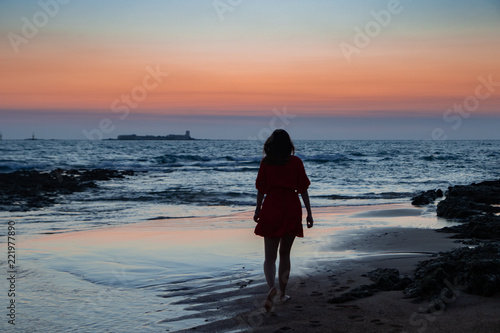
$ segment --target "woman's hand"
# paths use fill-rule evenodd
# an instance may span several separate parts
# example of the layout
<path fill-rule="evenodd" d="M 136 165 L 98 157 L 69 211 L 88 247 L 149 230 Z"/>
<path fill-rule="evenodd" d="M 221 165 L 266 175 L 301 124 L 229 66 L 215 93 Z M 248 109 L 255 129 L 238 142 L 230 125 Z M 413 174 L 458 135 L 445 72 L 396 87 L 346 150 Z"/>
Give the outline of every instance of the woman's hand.
<path fill-rule="evenodd" d="M 306 219 L 307 223 L 307 228 L 312 228 L 314 223 L 312 215 L 307 215 Z"/>
<path fill-rule="evenodd" d="M 257 199 L 255 213 L 253 218 L 256 223 L 260 222 L 259 221 L 259 217 L 262 205 L 263 200 L 265 195 L 262 192 L 258 191 L 257 192 Z"/>
<path fill-rule="evenodd" d="M 260 209 L 256 209 L 254 215 L 253 219 L 257 224 L 259 221 Z"/>
<path fill-rule="evenodd" d="M 309 195 L 307 190 L 305 190 L 305 191 L 301 193 L 302 198 L 307 211 L 307 217 L 306 219 L 308 228 L 312 228 L 314 223 L 310 204 Z"/>

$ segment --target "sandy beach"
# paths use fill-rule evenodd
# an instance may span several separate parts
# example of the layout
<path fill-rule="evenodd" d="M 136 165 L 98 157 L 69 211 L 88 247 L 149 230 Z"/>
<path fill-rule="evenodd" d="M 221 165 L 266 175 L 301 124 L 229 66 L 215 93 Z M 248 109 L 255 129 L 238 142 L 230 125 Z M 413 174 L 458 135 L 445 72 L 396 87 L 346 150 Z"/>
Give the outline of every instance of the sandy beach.
<path fill-rule="evenodd" d="M 155 220 L 132 225 L 77 232 L 53 234 L 26 240 L 19 245 L 21 270 L 19 282 L 25 288 L 19 303 L 18 326 L 35 331 L 76 331 L 80 328 L 95 331 L 104 331 L 112 327 L 121 331 L 272 332 L 291 331 L 302 332 L 491 332 L 500 330 L 500 305 L 498 296 L 489 298 L 469 295 L 457 290 L 446 311 L 427 311 L 433 304 L 406 299 L 401 291 L 379 292 L 370 297 L 333 305 L 327 301 L 362 285 L 372 283 L 365 274 L 377 268 L 397 268 L 402 276 L 411 276 L 417 262 L 433 257 L 439 252 L 462 246 L 449 238 L 450 234 L 437 233 L 432 229 L 448 224 L 424 209 L 403 204 L 373 206 L 320 208 L 315 211 L 316 226 L 308 231 L 305 238 L 297 240 L 292 251 L 292 272 L 288 291 L 292 300 L 275 307 L 271 313 L 265 313 L 262 306 L 267 291 L 262 272 L 262 239 L 254 234 L 249 211 L 220 218 L 200 218 Z M 43 316 L 49 307 L 59 315 Z"/>
<path fill-rule="evenodd" d="M 195 331 L 212 332 L 229 330 L 257 332 L 498 332 L 500 328 L 500 297 L 483 297 L 466 294 L 457 287 L 453 298 L 442 298 L 449 307 L 446 311 L 435 308 L 432 302 L 416 302 L 411 299 L 404 298 L 402 291 L 379 292 L 370 297 L 338 304 L 330 304 L 328 300 L 361 285 L 373 283 L 365 276 L 368 272 L 378 268 L 397 268 L 401 274 L 411 276 L 417 262 L 430 258 L 432 254 L 459 246 L 444 235 L 431 230 L 390 227 L 364 231 L 357 234 L 340 235 L 339 242 L 332 247 L 372 253 L 358 258 L 334 261 L 319 261 L 312 265 L 309 274 L 292 277 L 290 294 L 293 298 L 285 304 L 275 306 L 275 313 L 266 313 L 260 305 L 266 294 L 266 286 L 261 286 L 250 292 L 245 302 L 239 302 L 237 306 L 241 312 L 233 318 L 199 327 Z M 224 308 L 230 309 L 236 304 L 225 304 Z"/>

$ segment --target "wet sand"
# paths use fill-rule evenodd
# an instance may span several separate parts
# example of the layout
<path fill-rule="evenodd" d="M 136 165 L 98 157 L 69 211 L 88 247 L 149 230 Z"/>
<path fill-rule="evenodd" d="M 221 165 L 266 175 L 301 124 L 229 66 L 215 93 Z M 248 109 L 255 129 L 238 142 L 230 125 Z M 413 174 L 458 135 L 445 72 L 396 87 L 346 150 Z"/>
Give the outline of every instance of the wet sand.
<path fill-rule="evenodd" d="M 237 302 L 220 302 L 220 311 L 237 314 L 233 317 L 198 327 L 192 331 L 203 332 L 219 332 L 223 331 L 242 332 L 453 332 L 500 332 L 500 295 L 493 297 L 481 297 L 467 294 L 460 290 L 460 286 L 450 285 L 454 290 L 454 297 L 441 299 L 448 307 L 447 311 L 440 310 L 433 302 L 406 299 L 402 291 L 377 292 L 374 296 L 338 304 L 331 304 L 327 301 L 359 286 L 374 283 L 366 277 L 366 273 L 377 268 L 397 268 L 401 275 L 412 276 L 414 268 L 418 262 L 432 257 L 439 252 L 463 246 L 448 238 L 452 235 L 439 233 L 433 230 L 398 227 L 379 227 L 370 229 L 352 230 L 337 233 L 328 245 L 323 245 L 321 250 L 344 251 L 355 255 L 348 258 L 336 260 L 320 259 L 310 262 L 309 270 L 297 276 L 292 273 L 287 294 L 293 297 L 283 305 L 275 305 L 274 311 L 267 313 L 262 307 L 267 291 L 267 286 L 261 285 L 245 291 L 249 296 Z M 410 210 L 390 210 L 367 211 L 354 215 L 368 217 L 389 217 L 414 216 Z"/>
<path fill-rule="evenodd" d="M 449 239 L 451 235 L 424 228 L 442 226 L 443 222 L 431 217 L 424 210 L 405 205 L 381 205 L 377 206 L 325 208 L 315 210 L 316 227 L 307 231 L 305 239 L 297 239 L 292 250 L 292 271 L 287 294 L 293 297 L 286 304 L 276 306 L 272 313 L 264 313 L 263 304 L 267 291 L 262 270 L 262 239 L 254 235 L 250 212 L 215 218 L 170 219 L 149 221 L 132 225 L 51 235 L 25 241 L 20 246 L 27 267 L 49 272 L 59 298 L 55 301 L 51 295 L 44 297 L 38 287 L 39 281 L 26 277 L 23 284 L 26 290 L 24 300 L 26 313 L 38 311 L 37 303 L 51 302 L 54 307 L 65 304 L 60 310 L 68 317 L 53 318 L 56 324 L 45 322 L 46 328 L 61 327 L 84 327 L 102 330 L 129 327 L 143 331 L 247 332 L 500 332 L 500 297 L 488 298 L 468 295 L 458 290 L 447 311 L 424 313 L 431 305 L 427 302 L 415 303 L 410 299 L 404 299 L 402 291 L 380 292 L 371 297 L 339 304 L 329 304 L 328 300 L 361 285 L 372 283 L 364 274 L 376 268 L 397 268 L 401 274 L 411 276 L 417 262 L 430 258 L 440 251 L 446 251 L 461 245 Z M 79 302 L 89 305 L 73 311 L 71 307 Z M 33 319 L 45 316 L 43 312 L 23 317 Z M 102 295 L 97 300 L 92 293 Z M 31 328 L 26 320 L 24 328 Z M 65 326 L 66 320 L 74 323 Z M 136 316 L 127 315 L 131 310 Z"/>

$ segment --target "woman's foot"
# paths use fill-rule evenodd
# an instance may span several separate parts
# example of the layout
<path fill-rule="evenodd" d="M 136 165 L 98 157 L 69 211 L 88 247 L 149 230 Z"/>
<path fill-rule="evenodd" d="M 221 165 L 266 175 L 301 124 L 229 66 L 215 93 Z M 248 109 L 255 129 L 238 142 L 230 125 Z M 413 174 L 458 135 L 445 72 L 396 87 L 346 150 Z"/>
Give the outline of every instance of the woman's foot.
<path fill-rule="evenodd" d="M 267 312 L 271 311 L 272 307 L 273 309 L 274 304 L 273 300 L 277 293 L 277 291 L 275 287 L 272 287 L 268 293 L 264 306 Z"/>
<path fill-rule="evenodd" d="M 280 304 L 282 304 L 288 301 L 291 297 L 289 295 L 281 294 L 277 302 L 275 303 Z"/>

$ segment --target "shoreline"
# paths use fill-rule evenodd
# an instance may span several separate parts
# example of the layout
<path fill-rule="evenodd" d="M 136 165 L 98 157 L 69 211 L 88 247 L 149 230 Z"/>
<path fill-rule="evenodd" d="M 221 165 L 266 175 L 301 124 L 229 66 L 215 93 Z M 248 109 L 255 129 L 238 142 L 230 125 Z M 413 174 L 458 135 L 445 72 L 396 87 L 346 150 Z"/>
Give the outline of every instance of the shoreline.
<path fill-rule="evenodd" d="M 372 283 L 367 276 L 369 272 L 379 268 L 398 269 L 401 276 L 412 276 L 418 262 L 434 257 L 440 252 L 462 247 L 447 235 L 439 233 L 432 229 L 421 229 L 390 227 L 382 227 L 353 234 L 348 232 L 340 235 L 338 244 L 332 244 L 332 250 L 340 248 L 360 252 L 359 258 L 318 260 L 309 270 L 294 274 L 292 265 L 292 272 L 287 293 L 292 297 L 287 303 L 275 306 L 275 313 L 266 313 L 263 306 L 267 290 L 265 283 L 248 290 L 246 298 L 238 300 L 238 304 L 220 301 L 221 311 L 236 312 L 232 317 L 196 327 L 189 331 L 205 332 L 382 332 L 490 332 L 499 330 L 500 296 L 486 297 L 463 293 L 460 285 L 452 283 L 454 294 L 450 296 L 443 296 L 440 300 L 451 307 L 445 311 L 434 301 L 428 301 L 405 298 L 402 291 L 380 291 L 371 296 L 339 303 L 331 303 L 331 299 L 346 293 L 358 287 Z"/>
<path fill-rule="evenodd" d="M 142 306 L 134 311 L 146 312 L 143 323 L 134 323 L 155 330 L 183 331 L 196 327 L 196 331 L 234 331 L 244 323 L 251 324 L 252 316 L 258 310 L 267 292 L 262 271 L 263 250 L 261 237 L 253 235 L 254 224 L 249 211 L 220 217 L 171 219 L 145 221 L 130 225 L 114 226 L 92 230 L 43 235 L 20 243 L 19 247 L 28 272 L 33 269 L 36 275 L 52 275 L 55 290 L 61 294 L 61 299 L 54 306 L 69 299 L 79 299 L 88 306 L 76 310 L 81 314 L 91 314 L 80 320 L 99 321 L 102 315 L 119 321 L 122 314 L 114 311 L 125 311 L 140 297 Z M 307 229 L 305 239 L 298 238 L 292 250 L 292 270 L 290 289 L 295 285 L 291 301 L 281 308 L 288 309 L 300 305 L 306 313 L 320 303 L 307 303 L 332 297 L 365 282 L 356 271 L 382 261 L 408 263 L 430 257 L 429 252 L 445 250 L 453 243 L 447 236 L 433 231 L 439 225 L 448 225 L 438 219 L 420 216 L 426 210 L 405 204 L 318 208 L 315 212 L 315 228 Z M 26 299 L 27 304 L 40 299 L 37 281 L 26 279 L 24 285 L 33 300 Z M 435 239 L 433 251 L 418 249 L 419 240 L 430 235 Z M 283 322 L 268 322 L 255 327 L 264 331 L 271 325 L 279 325 Z M 76 288 L 86 291 L 81 295 L 65 295 Z M 325 281 L 337 284 L 338 293 L 331 286 L 322 286 Z M 348 303 L 334 308 L 349 312 Z M 381 237 L 367 237 L 378 231 L 383 232 Z M 121 295 L 121 290 L 128 291 L 129 299 Z M 421 226 L 425 229 L 407 228 L 411 225 Z M 88 298 L 92 293 L 105 296 Z M 68 290 L 59 288 L 59 284 L 68 286 Z M 112 299 L 115 303 L 111 309 L 108 304 Z M 333 282 L 331 274 L 338 274 Z M 409 268 L 401 273 L 411 273 Z M 132 318 L 123 318 L 124 323 Z M 407 241 L 413 237 L 413 244 Z M 75 314 L 67 313 L 70 318 Z"/>
<path fill-rule="evenodd" d="M 433 208 L 414 207 L 409 204 L 384 204 L 363 206 L 323 207 L 314 209 L 315 227 L 306 231 L 305 238 L 297 238 L 292 251 L 292 271 L 288 291 L 292 298 L 285 304 L 276 306 L 274 314 L 265 313 L 262 307 L 267 291 L 262 270 L 263 252 L 262 238 L 253 234 L 252 211 L 247 211 L 224 216 L 150 220 L 129 225 L 113 226 L 91 230 L 57 233 L 26 239 L 18 244 L 21 265 L 27 277 L 22 279 L 25 297 L 19 311 L 27 314 L 28 322 L 19 317 L 19 327 L 29 329 L 34 327 L 30 322 L 40 322 L 37 304 L 47 303 L 54 308 L 66 303 L 61 319 L 53 318 L 54 322 L 44 322 L 44 327 L 58 331 L 56 327 L 95 327 L 106 331 L 114 321 L 115 328 L 134 327 L 153 332 L 160 330 L 172 332 L 194 331 L 199 332 L 294 332 L 366 332 L 440 332 L 452 328 L 456 331 L 486 331 L 499 329 L 500 296 L 484 297 L 465 294 L 457 284 L 455 294 L 444 298 L 451 308 L 445 311 L 433 308 L 434 302 L 404 298 L 403 291 L 382 291 L 365 298 L 336 302 L 331 301 L 372 282 L 367 273 L 379 268 L 398 269 L 400 278 L 412 276 L 417 264 L 423 260 L 434 258 L 441 252 L 465 246 L 452 239 L 453 235 L 435 231 L 445 226 L 459 225 L 436 217 Z M 38 280 L 28 276 L 51 276 L 47 293 L 40 293 Z M 139 319 L 124 315 L 131 311 L 142 313 Z"/>

